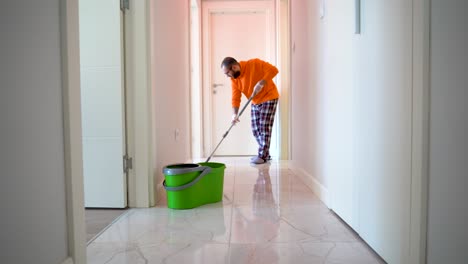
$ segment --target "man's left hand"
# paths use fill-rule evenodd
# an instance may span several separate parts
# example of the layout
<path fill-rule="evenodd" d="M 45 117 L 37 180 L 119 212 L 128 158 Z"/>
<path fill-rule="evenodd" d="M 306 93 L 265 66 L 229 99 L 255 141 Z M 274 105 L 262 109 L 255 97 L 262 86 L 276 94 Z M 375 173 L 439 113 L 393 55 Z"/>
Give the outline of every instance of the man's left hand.
<path fill-rule="evenodd" d="M 264 80 L 260 80 L 255 86 L 254 89 L 253 96 L 255 96 L 261 91 L 264 86 L 265 82 Z"/>

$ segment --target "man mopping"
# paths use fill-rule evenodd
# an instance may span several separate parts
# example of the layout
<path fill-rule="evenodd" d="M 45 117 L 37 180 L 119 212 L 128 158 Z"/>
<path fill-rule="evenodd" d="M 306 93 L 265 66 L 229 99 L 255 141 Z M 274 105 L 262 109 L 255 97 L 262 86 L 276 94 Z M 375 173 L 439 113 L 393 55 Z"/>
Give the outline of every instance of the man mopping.
<path fill-rule="evenodd" d="M 238 114 L 242 93 L 248 98 L 252 97 L 251 116 L 251 126 L 253 134 L 258 144 L 258 156 L 251 158 L 251 163 L 258 164 L 264 163 L 271 159 L 269 151 L 273 124 L 279 97 L 279 93 L 275 84 L 272 79 L 278 74 L 278 68 L 269 63 L 256 58 L 245 61 L 238 61 L 231 57 L 225 57 L 221 64 L 221 68 L 226 76 L 231 77 L 232 93 L 232 103 L 233 113 L 231 122 L 234 124 L 239 122 Z"/>

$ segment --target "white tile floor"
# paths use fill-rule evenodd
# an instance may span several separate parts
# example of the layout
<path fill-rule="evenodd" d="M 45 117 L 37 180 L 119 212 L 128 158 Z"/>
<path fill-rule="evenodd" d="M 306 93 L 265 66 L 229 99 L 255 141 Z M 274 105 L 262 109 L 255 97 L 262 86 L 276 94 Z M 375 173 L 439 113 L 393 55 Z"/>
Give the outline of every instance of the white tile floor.
<path fill-rule="evenodd" d="M 288 167 L 288 162 L 272 161 L 268 164 L 253 166 L 249 164 L 248 158 L 213 158 L 210 162 L 221 162 L 226 164 L 223 201 L 187 210 L 168 209 L 164 198 L 155 208 L 141 209 L 132 209 L 104 232 L 88 246 L 88 263 L 178 263 L 204 264 L 239 263 L 328 263 L 332 264 L 343 263 L 350 264 L 385 263 L 324 205 L 311 191 Z"/>

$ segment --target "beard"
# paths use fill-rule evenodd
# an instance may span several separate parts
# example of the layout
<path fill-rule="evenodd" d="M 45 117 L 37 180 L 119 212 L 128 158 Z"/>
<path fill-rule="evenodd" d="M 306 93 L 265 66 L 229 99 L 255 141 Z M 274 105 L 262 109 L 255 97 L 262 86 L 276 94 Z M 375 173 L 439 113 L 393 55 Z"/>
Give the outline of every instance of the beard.
<path fill-rule="evenodd" d="M 233 78 L 236 79 L 240 76 L 241 73 L 239 72 L 241 71 L 237 71 L 233 73 Z"/>

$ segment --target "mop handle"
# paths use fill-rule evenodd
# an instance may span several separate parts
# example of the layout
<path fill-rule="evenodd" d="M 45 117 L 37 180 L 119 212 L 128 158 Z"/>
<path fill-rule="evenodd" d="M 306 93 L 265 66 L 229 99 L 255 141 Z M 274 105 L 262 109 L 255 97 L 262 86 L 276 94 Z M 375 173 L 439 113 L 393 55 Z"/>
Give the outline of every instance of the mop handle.
<path fill-rule="evenodd" d="M 222 142 L 224 139 L 228 134 L 232 128 L 235 124 L 236 123 L 232 123 L 228 130 L 225 132 L 221 140 L 212 152 L 211 154 L 205 162 L 209 162 L 209 161 Z M 252 95 L 248 100 L 241 110 L 237 115 L 237 118 L 239 118 L 242 114 L 253 98 L 254 96 Z"/>
<path fill-rule="evenodd" d="M 253 98 L 254 96 L 252 95 L 248 100 L 244 106 L 238 114 L 237 117 L 240 117 Z"/>

